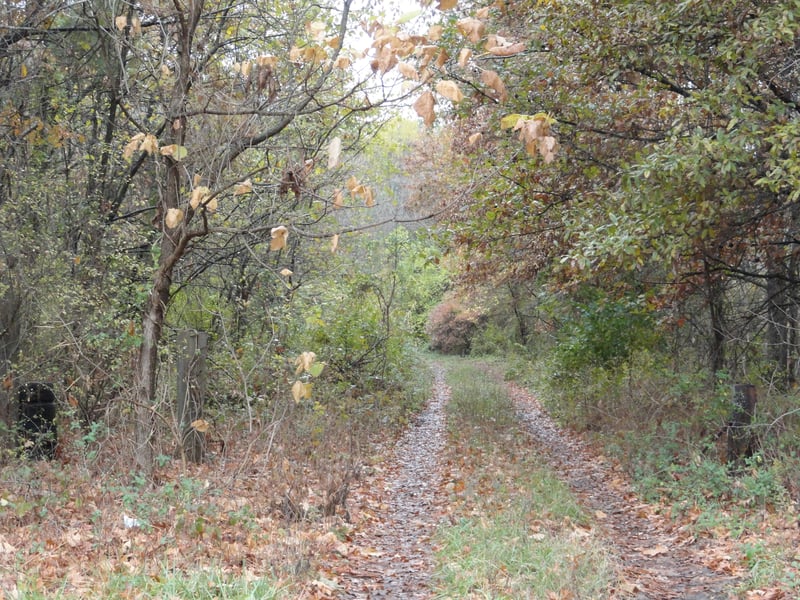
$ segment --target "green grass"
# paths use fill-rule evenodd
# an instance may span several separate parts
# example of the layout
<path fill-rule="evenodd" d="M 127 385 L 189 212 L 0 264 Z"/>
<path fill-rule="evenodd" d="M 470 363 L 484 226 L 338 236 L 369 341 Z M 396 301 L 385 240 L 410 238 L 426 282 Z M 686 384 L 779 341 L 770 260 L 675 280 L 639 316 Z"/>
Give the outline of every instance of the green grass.
<path fill-rule="evenodd" d="M 234 576 L 218 570 L 204 570 L 188 574 L 165 568 L 162 572 L 153 574 L 135 573 L 128 574 L 114 573 L 107 581 L 101 596 L 110 600 L 132 599 L 141 600 L 171 598 L 191 598 L 195 600 L 275 600 L 292 597 L 286 588 L 275 582 L 260 578 L 250 578 L 245 575 Z M 31 577 L 29 583 L 22 583 L 12 596 L 21 600 L 34 600 L 55 599 L 68 600 L 86 598 L 86 592 L 80 589 L 80 582 L 65 583 L 60 591 L 40 592 L 37 588 L 35 577 Z M 92 587 L 92 595 L 97 593 L 96 588 Z"/>
<path fill-rule="evenodd" d="M 573 597 L 587 600 L 606 597 L 615 580 L 613 559 L 592 527 L 592 523 L 565 485 L 540 464 L 525 432 L 519 429 L 504 385 L 492 379 L 485 369 L 469 363 L 448 363 L 448 379 L 452 392 L 448 418 L 451 443 L 445 476 L 454 511 L 450 525 L 440 527 L 436 536 L 437 545 L 436 598 L 532 598 Z"/>

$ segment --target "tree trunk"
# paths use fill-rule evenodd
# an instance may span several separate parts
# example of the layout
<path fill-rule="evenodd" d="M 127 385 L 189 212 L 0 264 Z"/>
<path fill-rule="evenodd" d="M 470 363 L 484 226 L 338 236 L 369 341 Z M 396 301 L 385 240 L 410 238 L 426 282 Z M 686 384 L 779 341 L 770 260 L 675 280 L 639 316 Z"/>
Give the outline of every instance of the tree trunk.
<path fill-rule="evenodd" d="M 136 374 L 135 391 L 135 460 L 138 469 L 142 474 L 149 477 L 152 473 L 154 456 L 152 443 L 155 430 L 155 406 L 158 358 L 158 346 L 161 338 L 166 308 L 169 298 L 172 267 L 165 273 L 163 265 L 157 273 L 143 321 L 143 329 Z"/>
<path fill-rule="evenodd" d="M 709 365 L 712 375 L 724 369 L 725 365 L 725 341 L 724 296 L 723 285 L 720 277 L 711 270 L 709 265 L 706 261 L 704 265 L 705 273 L 705 285 L 706 299 L 709 310 L 711 333 L 709 341 Z"/>

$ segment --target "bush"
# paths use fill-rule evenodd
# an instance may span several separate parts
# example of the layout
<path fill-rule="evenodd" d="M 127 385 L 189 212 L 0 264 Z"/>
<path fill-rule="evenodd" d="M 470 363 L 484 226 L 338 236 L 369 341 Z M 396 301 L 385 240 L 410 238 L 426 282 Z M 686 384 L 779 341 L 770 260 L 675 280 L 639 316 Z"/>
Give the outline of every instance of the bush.
<path fill-rule="evenodd" d="M 467 309 L 455 300 L 450 299 L 442 302 L 432 310 L 429 317 L 427 331 L 430 338 L 430 349 L 447 354 L 465 355 L 470 353 L 473 340 L 480 326 L 485 320 L 486 316 L 473 309 Z"/>

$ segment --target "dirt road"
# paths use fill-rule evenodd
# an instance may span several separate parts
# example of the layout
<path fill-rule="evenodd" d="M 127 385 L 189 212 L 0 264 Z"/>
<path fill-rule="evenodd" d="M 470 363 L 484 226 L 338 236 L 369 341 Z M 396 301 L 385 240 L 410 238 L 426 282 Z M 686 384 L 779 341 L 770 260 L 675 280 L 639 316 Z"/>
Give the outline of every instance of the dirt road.
<path fill-rule="evenodd" d="M 447 500 L 441 488 L 441 455 L 447 440 L 445 408 L 450 396 L 442 366 L 435 366 L 434 392 L 426 407 L 394 447 L 383 449 L 389 457 L 382 467 L 361 482 L 362 493 L 356 490 L 351 503 L 356 505 L 357 525 L 351 540 L 349 554 L 329 567 L 338 579 L 338 599 L 392 598 L 417 599 L 436 597 L 430 584 L 433 567 L 431 538 Z M 532 394 L 517 385 L 508 384 L 520 420 L 550 467 L 566 482 L 597 521 L 618 561 L 622 584 L 610 597 L 617 599 L 652 600 L 722 600 L 730 597 L 726 591 L 735 581 L 704 566 L 714 554 L 714 549 L 674 527 L 633 494 L 623 476 L 578 437 L 563 430 L 548 416 Z"/>

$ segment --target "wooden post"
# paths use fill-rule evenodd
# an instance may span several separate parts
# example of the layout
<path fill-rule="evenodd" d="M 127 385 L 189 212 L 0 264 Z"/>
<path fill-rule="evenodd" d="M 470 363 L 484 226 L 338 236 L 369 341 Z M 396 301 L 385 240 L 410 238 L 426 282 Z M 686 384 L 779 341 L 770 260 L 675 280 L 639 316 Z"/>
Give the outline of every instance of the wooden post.
<path fill-rule="evenodd" d="M 178 334 L 178 352 L 177 413 L 179 428 L 181 435 L 181 447 L 183 456 L 188 460 L 196 463 L 202 461 L 205 453 L 205 435 L 191 424 L 203 417 L 203 406 L 206 389 L 206 361 L 208 337 L 208 333 L 191 330 L 186 330 Z"/>
<path fill-rule="evenodd" d="M 754 441 L 751 426 L 757 400 L 757 395 L 755 386 L 751 384 L 735 384 L 733 388 L 733 408 L 727 431 L 727 462 L 732 465 L 740 464 L 743 459 L 752 455 Z"/>

